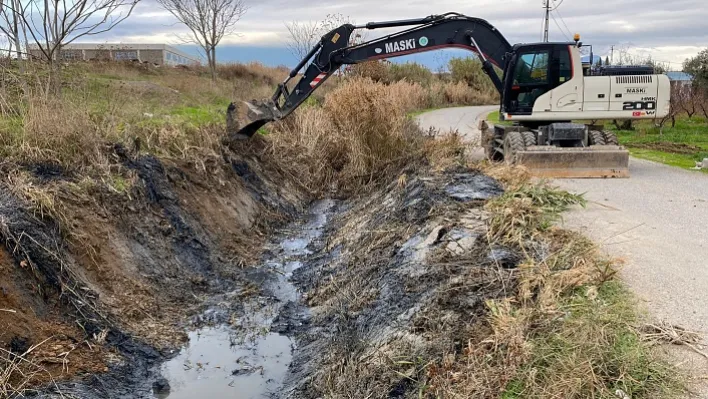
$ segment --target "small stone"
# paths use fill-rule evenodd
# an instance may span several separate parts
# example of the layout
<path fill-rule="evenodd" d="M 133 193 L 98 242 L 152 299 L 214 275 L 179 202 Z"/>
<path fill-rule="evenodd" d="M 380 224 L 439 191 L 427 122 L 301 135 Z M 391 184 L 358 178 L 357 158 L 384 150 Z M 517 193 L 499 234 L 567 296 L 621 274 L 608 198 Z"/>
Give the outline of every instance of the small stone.
<path fill-rule="evenodd" d="M 456 241 L 452 241 L 447 244 L 446 249 L 449 252 L 456 255 L 460 255 L 464 253 L 465 251 Z"/>
<path fill-rule="evenodd" d="M 458 240 L 457 243 L 462 250 L 467 251 L 471 250 L 474 246 L 476 242 L 477 238 L 476 234 L 470 236 L 464 237 Z"/>
<path fill-rule="evenodd" d="M 701 165 L 701 168 L 706 169 L 708 169 L 708 158 L 704 158 Z"/>
<path fill-rule="evenodd" d="M 169 382 L 166 378 L 162 377 L 159 377 L 153 384 L 153 393 L 157 395 L 162 395 L 169 394 L 171 390 Z"/>
<path fill-rule="evenodd" d="M 442 237 L 446 234 L 447 230 L 444 226 L 440 225 L 440 226 L 435 227 L 432 231 L 422 243 L 423 247 L 427 247 L 432 246 L 438 243 Z"/>

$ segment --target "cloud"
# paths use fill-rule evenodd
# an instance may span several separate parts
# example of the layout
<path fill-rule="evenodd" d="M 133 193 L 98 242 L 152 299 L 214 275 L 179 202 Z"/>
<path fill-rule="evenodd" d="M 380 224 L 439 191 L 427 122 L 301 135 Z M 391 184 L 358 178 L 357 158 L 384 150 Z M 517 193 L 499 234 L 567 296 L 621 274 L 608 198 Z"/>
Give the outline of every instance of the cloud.
<path fill-rule="evenodd" d="M 569 41 L 576 32 L 581 34 L 583 42 L 594 45 L 595 54 L 609 54 L 611 45 L 629 47 L 630 51 L 651 54 L 653 58 L 674 63 L 678 66 L 686 57 L 694 54 L 708 43 L 708 31 L 705 26 L 708 16 L 705 0 L 597 0 L 591 1 L 559 0 L 553 3 L 559 7 L 551 13 L 550 32 L 551 41 Z M 287 34 L 284 24 L 290 21 L 322 21 L 329 14 L 342 14 L 359 23 L 380 20 L 413 18 L 453 11 L 486 19 L 498 28 L 511 43 L 540 41 L 543 11 L 539 0 L 509 0 L 502 2 L 495 0 L 440 0 L 433 2 L 426 0 L 331 0 L 325 3 L 308 0 L 246 0 L 251 8 L 238 24 L 239 34 L 225 38 L 224 44 L 283 47 Z M 161 9 L 155 0 L 143 0 L 136 8 L 133 15 L 116 29 L 92 40 L 133 42 L 140 41 L 179 43 L 179 35 L 189 32 L 168 13 Z M 369 37 L 377 36 L 375 31 Z"/>

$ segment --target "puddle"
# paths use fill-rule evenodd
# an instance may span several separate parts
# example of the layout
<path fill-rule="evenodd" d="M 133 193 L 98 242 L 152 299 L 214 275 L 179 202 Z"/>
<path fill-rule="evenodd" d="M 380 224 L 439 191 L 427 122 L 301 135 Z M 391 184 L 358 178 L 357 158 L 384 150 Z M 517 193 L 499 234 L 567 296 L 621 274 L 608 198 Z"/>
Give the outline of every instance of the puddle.
<path fill-rule="evenodd" d="M 162 399 L 215 398 L 229 397 L 247 399 L 277 397 L 291 362 L 295 343 L 285 334 L 306 317 L 307 309 L 301 304 L 299 292 L 290 280 L 294 271 L 301 267 L 316 247 L 322 245 L 320 238 L 335 204 L 333 200 L 323 200 L 313 204 L 305 220 L 288 226 L 266 247 L 268 255 L 263 261 L 262 267 L 254 271 L 265 275 L 263 285 L 268 295 L 250 299 L 243 303 L 243 313 L 238 317 L 233 317 L 229 324 L 213 327 L 206 327 L 189 333 L 189 344 L 176 356 L 161 366 L 160 372 L 166 383 L 157 382 L 153 391 L 154 397 Z M 159 386 L 163 392 L 155 392 Z"/>
<path fill-rule="evenodd" d="M 234 331 L 227 327 L 201 329 L 189 334 L 190 342 L 189 346 L 181 351 L 179 355 L 165 364 L 162 369 L 162 374 L 170 383 L 170 393 L 154 394 L 157 399 L 181 399 L 230 397 L 247 399 L 267 397 L 278 390 L 282 383 L 292 358 L 292 344 L 289 338 L 280 334 L 268 333 L 253 342 L 235 343 Z"/>

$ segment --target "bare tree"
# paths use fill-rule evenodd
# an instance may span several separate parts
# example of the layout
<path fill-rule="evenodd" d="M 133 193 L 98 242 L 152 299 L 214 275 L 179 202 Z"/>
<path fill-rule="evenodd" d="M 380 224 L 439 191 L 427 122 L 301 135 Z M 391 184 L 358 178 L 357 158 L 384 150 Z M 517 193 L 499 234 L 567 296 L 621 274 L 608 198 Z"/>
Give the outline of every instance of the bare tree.
<path fill-rule="evenodd" d="M 701 111 L 705 118 L 708 118 L 708 88 L 703 85 L 698 83 L 693 83 L 697 85 L 698 96 L 698 105 Z"/>
<path fill-rule="evenodd" d="M 699 111 L 700 95 L 698 85 L 692 84 L 677 84 L 678 88 L 676 94 L 678 105 L 683 112 L 685 112 L 689 120 Z"/>
<path fill-rule="evenodd" d="M 7 37 L 10 44 L 10 48 L 14 47 L 17 61 L 19 65 L 19 72 L 23 74 L 24 70 L 23 55 L 21 41 L 22 41 L 21 32 L 22 19 L 20 15 L 24 15 L 25 11 L 25 5 L 19 0 L 6 0 L 2 3 L 9 3 L 9 7 L 4 4 L 0 10 L 0 29 Z"/>
<path fill-rule="evenodd" d="M 286 45 L 288 49 L 298 60 L 304 58 L 307 54 L 320 40 L 323 33 L 321 27 L 320 23 L 310 21 L 304 22 L 293 21 L 293 22 L 285 24 L 289 34 L 289 37 L 286 41 Z"/>
<path fill-rule="evenodd" d="M 681 108 L 680 104 L 681 98 L 680 92 L 681 88 L 681 82 L 672 82 L 670 92 L 670 104 L 669 111 L 663 118 L 659 119 L 656 124 L 660 129 L 660 134 L 663 135 L 663 129 L 666 123 L 671 119 L 671 128 L 675 127 L 676 119 L 677 114 L 680 112 Z"/>
<path fill-rule="evenodd" d="M 32 41 L 31 46 L 50 66 L 49 83 L 48 88 L 56 94 L 60 94 L 61 86 L 61 77 L 60 70 L 63 47 L 83 37 L 103 33 L 112 29 L 127 18 L 132 12 L 139 0 L 16 0 L 16 3 L 21 3 L 23 8 L 4 5 L 11 8 Z"/>
<path fill-rule="evenodd" d="M 322 36 L 344 24 L 354 24 L 351 18 L 340 13 L 328 14 L 321 22 L 301 22 L 295 21 L 285 24 L 288 31 L 289 37 L 286 41 L 286 45 L 292 54 L 299 59 L 303 59 L 312 48 L 321 40 Z M 367 41 L 366 34 L 356 31 L 349 41 L 348 45 L 355 45 Z M 352 66 L 343 67 L 344 71 L 353 70 Z M 336 73 L 343 73 L 341 67 Z"/>
<path fill-rule="evenodd" d="M 175 16 L 178 20 L 189 28 L 191 32 L 189 41 L 200 46 L 207 57 L 212 80 L 216 81 L 216 48 L 224 37 L 236 33 L 236 24 L 246 12 L 247 8 L 243 0 L 157 0 L 161 5 Z"/>

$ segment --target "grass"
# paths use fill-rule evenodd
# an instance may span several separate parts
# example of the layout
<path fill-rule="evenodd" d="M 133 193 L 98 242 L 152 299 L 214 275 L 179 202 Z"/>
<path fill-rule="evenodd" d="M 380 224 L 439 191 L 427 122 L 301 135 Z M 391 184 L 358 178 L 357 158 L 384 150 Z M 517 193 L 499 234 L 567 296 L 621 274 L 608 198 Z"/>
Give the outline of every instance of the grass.
<path fill-rule="evenodd" d="M 489 331 L 485 336 L 481 327 L 474 329 L 479 335 L 470 337 L 468 346 L 455 363 L 438 366 L 429 384 L 432 388 L 431 397 L 462 398 L 612 398 L 619 389 L 633 399 L 674 397 L 683 392 L 684 382 L 676 371 L 655 355 L 651 345 L 644 340 L 640 328 L 641 318 L 634 298 L 617 278 L 614 264 L 599 253 L 593 243 L 579 234 L 557 228 L 551 223 L 570 205 L 584 203 L 581 198 L 539 183 L 526 182 L 508 187 L 507 193 L 485 205 L 491 216 L 487 237 L 491 247 L 502 245 L 515 248 L 524 255 L 518 269 L 510 272 L 508 279 L 497 283 L 510 288 L 507 294 L 486 301 L 486 321 Z M 507 180 L 519 183 L 518 176 L 514 175 Z"/>
<path fill-rule="evenodd" d="M 419 116 L 425 113 L 434 111 L 440 109 L 440 107 L 436 107 L 432 108 L 428 108 L 414 111 L 407 113 L 408 118 L 414 119 Z"/>
<path fill-rule="evenodd" d="M 550 333 L 533 336 L 528 342 L 531 348 L 530 361 L 517 371 L 516 375 L 506 387 L 503 397 L 514 398 L 554 397 L 557 392 L 567 392 L 568 397 L 592 397 L 594 392 L 598 397 L 609 397 L 619 390 L 634 398 L 650 398 L 670 396 L 681 388 L 681 381 L 673 375 L 674 370 L 658 360 L 633 326 L 638 324 L 634 298 L 620 282 L 612 280 L 597 287 L 592 285 L 581 287 L 560 301 L 557 311 L 565 317 Z"/>
<path fill-rule="evenodd" d="M 488 203 L 487 208 L 492 214 L 489 224 L 490 232 L 493 241 L 498 241 L 516 243 L 522 242 L 530 237 L 527 234 L 547 230 L 568 207 L 576 204 L 585 205 L 585 199 L 581 196 L 551 188 L 545 183 L 540 184 L 525 184 L 515 190 L 509 190 L 500 197 Z"/>
<path fill-rule="evenodd" d="M 224 112 L 228 104 L 224 105 L 223 102 L 217 102 L 215 105 L 197 107 L 193 106 L 187 106 L 177 107 L 171 110 L 167 115 L 181 117 L 186 122 L 194 125 L 198 127 L 206 126 L 210 124 L 219 124 L 223 122 Z"/>
<path fill-rule="evenodd" d="M 694 155 L 678 154 L 656 150 L 642 149 L 632 148 L 631 146 L 627 146 L 632 156 L 668 165 L 685 169 L 695 169 L 697 161 L 708 157 L 708 152 L 703 155 Z"/>
<path fill-rule="evenodd" d="M 644 121 L 636 123 L 634 131 L 616 130 L 620 143 L 628 148 L 633 156 L 686 169 L 695 168 L 696 162 L 708 157 L 708 120 L 694 115 L 690 120 L 686 115 L 681 115 L 676 118 L 676 126 L 671 128 L 670 121 L 664 126 L 663 130 L 654 125 L 653 121 Z M 605 127 L 615 127 L 610 124 Z"/>
<path fill-rule="evenodd" d="M 498 111 L 494 111 L 490 113 L 489 113 L 487 117 L 487 119 L 490 123 L 495 125 L 512 126 L 514 122 L 506 121 L 501 121 L 500 118 L 500 112 Z"/>
<path fill-rule="evenodd" d="M 281 69 L 264 67 L 258 64 L 240 65 L 224 65 L 220 67 L 221 77 L 217 83 L 212 82 L 204 69 L 147 68 L 140 65 L 113 63 L 74 63 L 64 67 L 64 84 L 60 98 L 44 94 L 41 78 L 28 80 L 25 91 L 7 85 L 0 89 L 0 101 L 13 105 L 13 110 L 0 110 L 0 140 L 3 159 L 20 164 L 48 163 L 61 165 L 68 172 L 91 176 L 98 181 L 114 181 L 116 177 L 106 176 L 119 170 L 111 156 L 108 143 L 122 144 L 126 148 L 132 148 L 141 142 L 140 151 L 166 158 L 183 159 L 200 165 L 206 157 L 218 157 L 227 104 L 233 100 L 267 97 L 272 94 L 277 80 L 283 73 Z M 46 68 L 39 63 L 30 65 L 41 77 Z"/>

